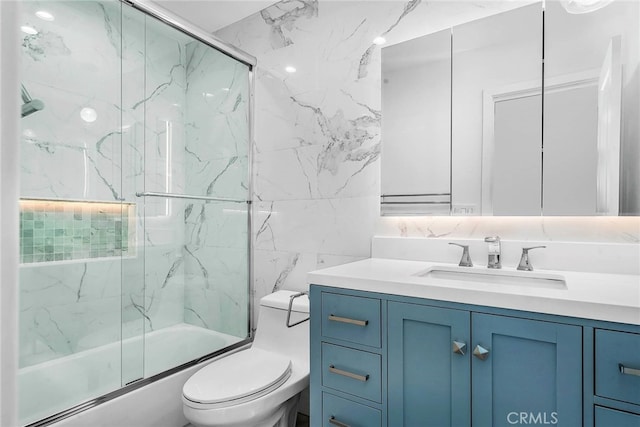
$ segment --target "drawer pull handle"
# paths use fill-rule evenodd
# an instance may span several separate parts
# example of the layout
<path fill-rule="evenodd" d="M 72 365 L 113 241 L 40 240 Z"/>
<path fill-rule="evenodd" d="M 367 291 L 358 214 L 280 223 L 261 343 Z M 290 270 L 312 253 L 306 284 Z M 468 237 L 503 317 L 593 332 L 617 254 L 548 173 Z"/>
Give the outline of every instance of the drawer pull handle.
<path fill-rule="evenodd" d="M 640 376 L 640 369 L 631 368 L 629 367 L 625 367 L 622 363 L 618 365 L 620 372 L 620 373 L 628 375 L 639 376 Z"/>
<path fill-rule="evenodd" d="M 359 320 L 336 316 L 332 314 L 329 315 L 329 320 L 344 323 L 351 324 L 359 326 L 363 326 L 363 327 L 368 325 L 368 320 Z"/>
<path fill-rule="evenodd" d="M 340 375 L 357 380 L 364 382 L 368 381 L 369 377 L 369 375 L 361 375 L 335 368 L 335 366 L 330 364 L 329 368 L 329 372 Z"/>
<path fill-rule="evenodd" d="M 331 416 L 329 419 L 329 424 L 331 424 L 340 427 L 350 427 L 349 425 L 336 420 L 334 416 Z"/>

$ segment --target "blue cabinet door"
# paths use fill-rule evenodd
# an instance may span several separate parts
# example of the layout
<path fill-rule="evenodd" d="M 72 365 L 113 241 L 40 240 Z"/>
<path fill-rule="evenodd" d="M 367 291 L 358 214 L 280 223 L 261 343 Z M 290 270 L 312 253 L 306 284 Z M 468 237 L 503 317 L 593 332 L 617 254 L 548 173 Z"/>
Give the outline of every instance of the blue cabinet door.
<path fill-rule="evenodd" d="M 388 424 L 395 427 L 452 426 L 461 427 L 470 425 L 470 358 L 469 351 L 470 323 L 470 312 L 395 302 L 388 302 Z M 453 341 L 468 344 L 463 354 L 453 352 Z"/>
<path fill-rule="evenodd" d="M 473 347 L 480 346 L 489 351 L 484 360 L 477 357 L 472 357 L 472 422 L 475 427 L 495 427 L 525 424 L 542 425 L 549 424 L 572 427 L 582 425 L 582 338 L 581 327 L 491 315 L 472 313 Z"/>

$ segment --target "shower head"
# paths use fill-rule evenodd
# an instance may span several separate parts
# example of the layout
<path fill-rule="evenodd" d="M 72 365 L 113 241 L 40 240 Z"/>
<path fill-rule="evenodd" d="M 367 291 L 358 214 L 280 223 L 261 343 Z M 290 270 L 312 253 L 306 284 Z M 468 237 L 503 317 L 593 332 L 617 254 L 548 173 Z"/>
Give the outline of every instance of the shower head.
<path fill-rule="evenodd" d="M 44 103 L 41 101 L 36 99 L 22 105 L 21 108 L 21 117 L 23 118 L 31 114 L 40 110 L 44 109 Z"/>
<path fill-rule="evenodd" d="M 21 117 L 23 118 L 31 114 L 40 110 L 44 109 L 44 103 L 40 100 L 36 99 L 32 99 L 25 87 L 21 84 L 21 96 L 23 103 L 21 107 Z"/>

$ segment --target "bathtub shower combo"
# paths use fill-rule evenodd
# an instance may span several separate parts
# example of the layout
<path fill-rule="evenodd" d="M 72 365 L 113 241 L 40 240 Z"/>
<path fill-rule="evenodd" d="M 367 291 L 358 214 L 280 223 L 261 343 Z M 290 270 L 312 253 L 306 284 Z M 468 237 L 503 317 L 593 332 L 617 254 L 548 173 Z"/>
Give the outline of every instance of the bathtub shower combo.
<path fill-rule="evenodd" d="M 22 3 L 22 107 L 20 231 L 20 284 L 19 417 L 22 425 L 43 425 L 145 384 L 189 365 L 248 342 L 250 335 L 250 129 L 252 58 L 144 4 L 109 1 L 38 1 Z"/>

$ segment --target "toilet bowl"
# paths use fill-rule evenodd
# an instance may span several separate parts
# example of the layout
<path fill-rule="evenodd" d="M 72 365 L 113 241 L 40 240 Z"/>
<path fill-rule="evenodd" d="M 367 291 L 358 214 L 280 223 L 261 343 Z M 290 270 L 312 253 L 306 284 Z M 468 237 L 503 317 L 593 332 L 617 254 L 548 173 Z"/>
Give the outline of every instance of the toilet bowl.
<path fill-rule="evenodd" d="M 261 299 L 256 334 L 251 346 L 210 363 L 192 376 L 183 386 L 183 407 L 185 416 L 195 427 L 275 427 L 294 427 L 300 394 L 309 384 L 309 322 L 303 322 L 291 327 L 286 326 L 309 317 L 309 302 L 306 294 L 293 299 L 290 320 L 287 314 L 291 297 L 298 293 L 289 291 L 278 291 Z"/>

